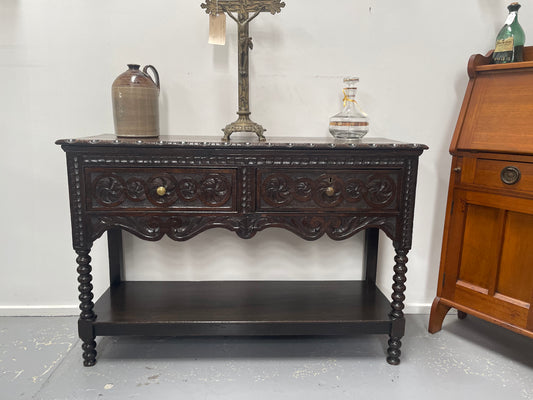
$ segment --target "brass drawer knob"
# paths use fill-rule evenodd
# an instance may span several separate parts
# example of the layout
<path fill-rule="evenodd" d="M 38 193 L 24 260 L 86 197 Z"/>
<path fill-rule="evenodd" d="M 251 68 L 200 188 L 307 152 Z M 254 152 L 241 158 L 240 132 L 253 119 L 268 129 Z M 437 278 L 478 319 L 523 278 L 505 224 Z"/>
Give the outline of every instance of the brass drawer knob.
<path fill-rule="evenodd" d="M 156 193 L 160 196 L 164 196 L 166 193 L 166 188 L 163 186 L 159 186 L 158 188 L 157 186 Z"/>
<path fill-rule="evenodd" d="M 326 188 L 325 193 L 328 197 L 330 197 L 334 195 L 335 193 L 335 189 L 331 186 L 330 186 Z"/>
<path fill-rule="evenodd" d="M 520 170 L 516 167 L 512 166 L 508 166 L 504 168 L 503 168 L 501 172 L 500 177 L 503 183 L 508 185 L 512 185 L 517 183 L 520 179 L 521 178 L 521 174 Z"/>

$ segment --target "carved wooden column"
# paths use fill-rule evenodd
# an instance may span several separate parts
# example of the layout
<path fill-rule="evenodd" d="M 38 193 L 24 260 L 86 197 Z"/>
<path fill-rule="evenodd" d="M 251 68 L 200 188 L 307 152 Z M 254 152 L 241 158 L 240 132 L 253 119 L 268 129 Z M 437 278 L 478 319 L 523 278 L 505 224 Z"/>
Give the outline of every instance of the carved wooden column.
<path fill-rule="evenodd" d="M 94 306 L 92 289 L 93 289 L 91 272 L 92 270 L 91 264 L 90 249 L 83 250 L 76 250 L 78 256 L 76 260 L 78 265 L 77 271 L 79 275 L 78 277 L 79 287 L 78 285 L 80 303 L 79 307 L 81 311 L 78 323 L 80 337 L 83 341 L 82 347 L 83 351 L 84 366 L 93 366 L 96 361 L 96 346 L 95 337 L 92 322 L 97 318 L 93 310 Z"/>
<path fill-rule="evenodd" d="M 391 306 L 393 311 L 389 314 L 393 323 L 390 336 L 388 343 L 389 346 L 387 351 L 388 355 L 387 360 L 389 364 L 396 365 L 400 363 L 401 347 L 401 339 L 404 334 L 405 320 L 403 310 L 405 297 L 404 293 L 406 288 L 405 284 L 407 268 L 406 264 L 408 260 L 407 255 L 408 250 L 399 249 L 395 249 L 396 251 L 393 281 L 395 282 L 392 286 L 393 290 Z"/>
<path fill-rule="evenodd" d="M 90 252 L 93 242 L 89 237 L 88 226 L 85 211 L 83 198 L 84 192 L 84 178 L 82 172 L 82 159 L 76 154 L 68 154 L 67 159 L 71 215 L 73 247 L 77 254 L 76 263 L 77 263 L 79 299 L 80 303 L 79 307 L 81 311 L 78 322 L 78 327 L 79 337 L 83 342 L 82 346 L 83 352 L 84 366 L 91 366 L 95 365 L 96 359 L 96 347 L 94 327 L 92 323 L 97 317 L 93 310 L 94 306 L 92 288 L 93 290 L 91 270 L 92 272 Z"/>

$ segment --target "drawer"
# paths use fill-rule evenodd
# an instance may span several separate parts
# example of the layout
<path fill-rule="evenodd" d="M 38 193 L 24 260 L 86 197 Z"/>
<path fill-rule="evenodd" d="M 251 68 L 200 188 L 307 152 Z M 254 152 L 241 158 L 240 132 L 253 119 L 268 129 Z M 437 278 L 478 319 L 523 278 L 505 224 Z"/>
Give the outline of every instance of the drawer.
<path fill-rule="evenodd" d="M 385 170 L 360 170 L 355 171 L 339 170 L 287 170 L 266 169 L 258 171 L 258 210 L 272 210 L 302 212 L 327 210 L 329 212 L 381 210 L 397 211 L 399 207 L 399 195 L 401 191 L 401 170 L 397 169 Z"/>
<path fill-rule="evenodd" d="M 184 168 L 113 168 L 108 169 L 104 168 L 89 168 L 85 170 L 87 210 L 108 210 L 112 209 L 129 210 L 163 209 L 182 210 L 211 210 L 236 211 L 236 169 Z"/>
<path fill-rule="evenodd" d="M 477 185 L 484 186 L 491 188 L 509 190 L 514 190 L 533 193 L 533 163 L 529 163 L 508 161 L 484 159 L 478 159 L 476 163 L 473 183 Z"/>

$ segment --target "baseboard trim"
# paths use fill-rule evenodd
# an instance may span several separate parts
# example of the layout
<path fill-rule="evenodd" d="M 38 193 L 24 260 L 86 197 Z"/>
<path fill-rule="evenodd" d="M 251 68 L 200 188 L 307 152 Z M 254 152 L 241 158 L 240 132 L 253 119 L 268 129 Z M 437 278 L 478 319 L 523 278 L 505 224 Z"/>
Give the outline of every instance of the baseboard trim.
<path fill-rule="evenodd" d="M 79 310 L 78 306 L 72 305 L 73 306 L 67 305 L 63 306 L 0 306 L 0 316 L 75 316 L 79 315 Z"/>
<path fill-rule="evenodd" d="M 420 314 L 429 315 L 431 310 L 431 303 L 415 303 L 411 304 L 406 304 L 404 311 L 405 314 Z"/>

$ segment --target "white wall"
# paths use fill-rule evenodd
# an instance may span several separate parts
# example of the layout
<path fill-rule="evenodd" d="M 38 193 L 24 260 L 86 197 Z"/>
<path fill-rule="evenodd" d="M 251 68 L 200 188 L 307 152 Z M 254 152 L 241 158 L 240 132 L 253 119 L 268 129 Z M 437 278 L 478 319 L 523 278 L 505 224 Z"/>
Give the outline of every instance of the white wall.
<path fill-rule="evenodd" d="M 0 284 L 0 314 L 47 314 L 76 312 L 77 290 L 74 253 L 71 248 L 66 170 L 63 151 L 52 143 L 57 139 L 113 132 L 110 86 L 128 63 L 153 64 L 158 68 L 162 81 L 161 110 L 162 133 L 220 135 L 222 126 L 235 119 L 237 88 L 236 26 L 229 20 L 226 47 L 207 45 L 208 17 L 200 7 L 202 1 L 150 0 L 0 0 L 0 129 L 3 150 L 0 159 L 3 193 L 0 206 L 2 226 Z M 251 117 L 268 129 L 266 136 L 299 136 L 328 137 L 327 118 L 339 111 L 341 78 L 346 75 L 360 76 L 359 101 L 372 118 L 371 136 L 428 144 L 430 148 L 421 158 L 413 246 L 408 259 L 407 312 L 427 311 L 435 294 L 450 162 L 448 148 L 467 82 L 466 65 L 470 54 L 488 52 L 507 13 L 505 0 L 452 0 L 440 1 L 406 0 L 339 0 L 334 1 L 286 0 L 286 6 L 279 15 L 262 14 L 250 26 L 255 46 L 251 54 Z M 340 279 L 361 277 L 361 265 L 353 259 L 361 254 L 362 235 L 340 243 L 323 238 L 309 243 L 277 228 L 261 232 L 249 241 L 238 240 L 234 233 L 218 229 L 205 232 L 187 243 L 175 243 L 168 239 L 152 244 L 126 235 L 127 279 Z M 92 250 L 96 296 L 107 287 L 105 240 L 99 240 Z M 389 293 L 392 280 L 393 251 L 389 240 L 383 236 L 380 258 L 380 285 Z M 525 3 L 519 18 L 527 34 L 533 35 L 533 8 Z"/>

